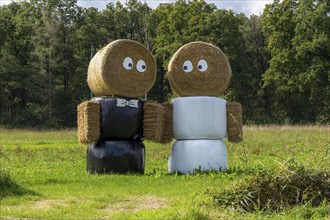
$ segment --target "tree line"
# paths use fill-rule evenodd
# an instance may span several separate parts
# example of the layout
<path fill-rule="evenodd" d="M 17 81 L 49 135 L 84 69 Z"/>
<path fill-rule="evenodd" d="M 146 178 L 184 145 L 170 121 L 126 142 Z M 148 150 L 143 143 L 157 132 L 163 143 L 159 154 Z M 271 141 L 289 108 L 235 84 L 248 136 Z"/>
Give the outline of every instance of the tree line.
<path fill-rule="evenodd" d="M 330 64 L 330 4 L 328 0 L 276 0 L 265 8 L 261 15 L 247 17 L 229 10 L 222 10 L 202 0 L 185 1 L 179 0 L 174 3 L 164 3 L 153 9 L 137 0 L 129 0 L 125 3 L 109 3 L 102 12 L 96 8 L 83 8 L 77 5 L 77 0 L 29 0 L 9 3 L 0 7 L 0 124 L 5 126 L 22 127 L 50 127 L 55 128 L 76 126 L 76 106 L 83 100 L 89 99 L 91 95 L 86 82 L 88 64 L 92 56 L 101 48 L 115 39 L 131 39 L 142 43 L 152 52 L 156 59 L 158 67 L 158 75 L 155 85 L 148 95 L 148 99 L 164 103 L 174 97 L 167 81 L 166 71 L 168 62 L 177 49 L 189 42 L 199 40 L 209 42 L 221 48 L 227 56 L 232 67 L 233 76 L 229 88 L 223 96 L 228 100 L 241 102 L 243 109 L 245 123 L 330 123 L 330 90 L 329 86 Z"/>

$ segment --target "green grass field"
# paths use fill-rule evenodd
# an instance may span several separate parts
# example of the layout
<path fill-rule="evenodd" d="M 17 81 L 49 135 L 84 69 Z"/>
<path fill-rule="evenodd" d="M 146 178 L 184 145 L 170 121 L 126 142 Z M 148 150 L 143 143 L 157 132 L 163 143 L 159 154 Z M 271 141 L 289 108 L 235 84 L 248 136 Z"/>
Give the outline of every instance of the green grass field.
<path fill-rule="evenodd" d="M 167 160 L 170 154 L 171 144 L 163 145 L 146 141 L 146 162 L 144 175 L 129 174 L 121 175 L 114 174 L 108 175 L 91 175 L 86 172 L 86 146 L 78 145 L 75 130 L 51 131 L 41 131 L 0 129 L 0 182 L 0 219 L 156 219 L 253 219 L 257 218 L 270 219 L 280 219 L 305 218 L 330 219 L 330 203 L 325 201 L 315 207 L 310 201 L 293 206 L 283 207 L 279 212 L 269 212 L 265 210 L 257 209 L 252 212 L 219 205 L 215 203 L 211 192 L 219 192 L 220 198 L 223 189 L 229 190 L 244 180 L 252 178 L 259 172 L 273 173 L 286 167 L 287 163 L 296 164 L 321 175 L 329 175 L 325 177 L 329 184 L 330 163 L 330 127 L 306 126 L 293 127 L 289 126 L 274 126 L 262 127 L 250 126 L 244 128 L 244 141 L 238 144 L 227 143 L 229 170 L 221 173 L 214 172 L 202 173 L 198 172 L 193 175 L 167 174 Z"/>

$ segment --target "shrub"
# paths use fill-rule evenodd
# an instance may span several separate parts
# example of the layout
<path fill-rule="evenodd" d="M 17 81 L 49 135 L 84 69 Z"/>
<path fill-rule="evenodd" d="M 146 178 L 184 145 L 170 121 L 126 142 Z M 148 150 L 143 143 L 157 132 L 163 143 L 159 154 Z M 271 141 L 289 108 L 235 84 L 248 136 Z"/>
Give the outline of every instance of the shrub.
<path fill-rule="evenodd" d="M 226 189 L 220 190 L 216 188 L 209 188 L 206 193 L 211 197 L 213 205 L 224 207 L 231 207 L 251 212 L 256 212 L 260 211 L 271 212 L 281 211 L 285 209 L 290 208 L 296 205 L 310 204 L 313 207 L 318 206 L 323 202 L 330 202 L 330 172 L 319 172 L 310 170 L 306 170 L 303 166 L 299 166 L 295 163 L 290 163 L 279 166 L 277 170 L 266 171 L 264 170 L 256 171 L 255 175 L 251 177 L 248 177 L 238 182 L 230 189 Z"/>

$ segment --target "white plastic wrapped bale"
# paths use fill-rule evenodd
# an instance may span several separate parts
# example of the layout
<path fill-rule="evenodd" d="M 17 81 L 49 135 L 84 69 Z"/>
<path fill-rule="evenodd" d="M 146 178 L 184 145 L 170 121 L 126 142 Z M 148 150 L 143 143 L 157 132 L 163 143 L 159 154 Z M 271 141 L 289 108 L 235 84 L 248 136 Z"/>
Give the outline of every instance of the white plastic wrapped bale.
<path fill-rule="evenodd" d="M 176 98 L 172 100 L 173 108 L 173 127 L 174 137 L 179 140 L 194 139 L 210 139 L 217 140 L 225 138 L 226 134 L 227 121 L 226 116 L 226 101 L 223 99 L 215 97 L 208 97 L 196 96 L 194 97 L 188 97 Z"/>
<path fill-rule="evenodd" d="M 178 171 L 182 173 L 194 173 L 195 169 L 199 169 L 203 171 L 209 170 L 224 171 L 227 169 L 227 151 L 224 142 L 217 140 L 178 140 L 180 141 L 175 141 L 172 147 L 171 155 L 169 159 L 168 164 L 169 172 L 174 172 Z"/>

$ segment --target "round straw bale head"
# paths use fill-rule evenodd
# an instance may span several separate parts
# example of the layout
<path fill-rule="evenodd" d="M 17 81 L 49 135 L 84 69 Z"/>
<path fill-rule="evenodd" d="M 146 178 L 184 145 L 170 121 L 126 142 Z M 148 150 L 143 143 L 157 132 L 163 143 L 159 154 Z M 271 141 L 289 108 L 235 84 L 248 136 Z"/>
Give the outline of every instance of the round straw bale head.
<path fill-rule="evenodd" d="M 231 67 L 224 53 L 217 47 L 208 43 L 198 41 L 189 43 L 183 46 L 175 53 L 170 62 L 168 68 L 168 76 L 171 87 L 179 96 L 218 96 L 227 88 L 231 77 Z"/>
<path fill-rule="evenodd" d="M 143 97 L 152 87 L 156 78 L 156 65 L 153 57 L 146 47 L 136 41 L 120 39 L 112 42 L 97 52 L 90 62 L 88 70 L 88 74 L 87 81 L 90 88 L 95 95 L 100 96 L 119 96 L 135 98 Z"/>

